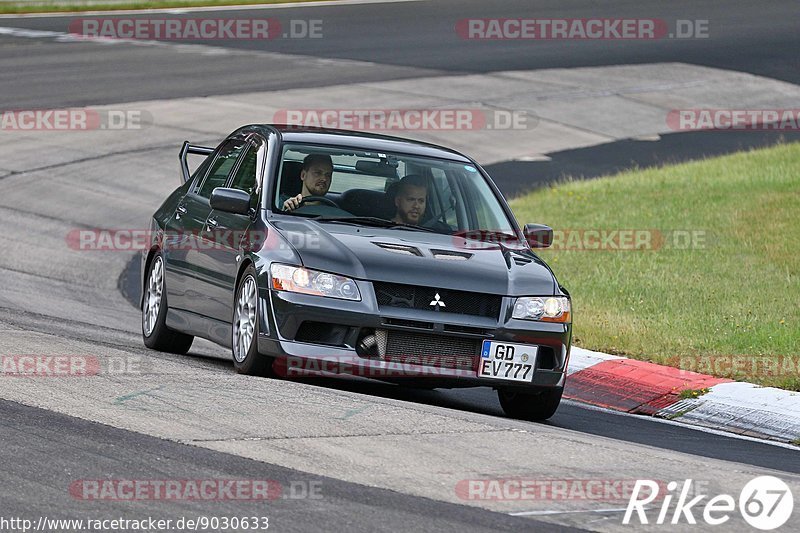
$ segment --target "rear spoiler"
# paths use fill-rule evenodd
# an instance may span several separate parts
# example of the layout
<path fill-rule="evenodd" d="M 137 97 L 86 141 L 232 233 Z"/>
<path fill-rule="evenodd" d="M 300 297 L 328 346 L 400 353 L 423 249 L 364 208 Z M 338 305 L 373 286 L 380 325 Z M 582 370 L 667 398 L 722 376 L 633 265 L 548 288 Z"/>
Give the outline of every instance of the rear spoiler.
<path fill-rule="evenodd" d="M 182 179 L 182 183 L 186 183 L 190 178 L 190 173 L 187 158 L 188 154 L 207 156 L 214 152 L 214 148 L 212 148 L 189 144 L 189 141 L 184 141 L 179 154 L 179 158 L 181 169 Z"/>

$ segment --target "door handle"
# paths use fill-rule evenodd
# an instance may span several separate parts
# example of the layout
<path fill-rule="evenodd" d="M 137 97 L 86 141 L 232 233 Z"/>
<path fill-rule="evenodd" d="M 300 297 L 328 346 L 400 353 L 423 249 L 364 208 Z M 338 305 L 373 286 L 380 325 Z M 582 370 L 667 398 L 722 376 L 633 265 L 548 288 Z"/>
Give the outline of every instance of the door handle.
<path fill-rule="evenodd" d="M 184 216 L 187 212 L 187 207 L 183 204 L 179 204 L 176 209 L 176 216 L 175 214 L 176 219 L 180 219 L 183 214 Z"/>
<path fill-rule="evenodd" d="M 212 229 L 217 227 L 218 226 L 218 222 L 217 220 L 213 218 L 209 218 L 207 221 L 207 223 L 208 227 Z"/>

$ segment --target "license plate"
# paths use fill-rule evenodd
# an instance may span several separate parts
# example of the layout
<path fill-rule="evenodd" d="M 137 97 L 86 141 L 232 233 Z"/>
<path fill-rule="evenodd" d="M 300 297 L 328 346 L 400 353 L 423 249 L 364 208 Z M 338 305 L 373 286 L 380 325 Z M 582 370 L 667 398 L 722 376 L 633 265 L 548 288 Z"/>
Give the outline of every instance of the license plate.
<path fill-rule="evenodd" d="M 483 377 L 515 381 L 531 382 L 533 376 L 538 346 L 483 340 L 480 363 L 478 370 L 478 377 Z"/>

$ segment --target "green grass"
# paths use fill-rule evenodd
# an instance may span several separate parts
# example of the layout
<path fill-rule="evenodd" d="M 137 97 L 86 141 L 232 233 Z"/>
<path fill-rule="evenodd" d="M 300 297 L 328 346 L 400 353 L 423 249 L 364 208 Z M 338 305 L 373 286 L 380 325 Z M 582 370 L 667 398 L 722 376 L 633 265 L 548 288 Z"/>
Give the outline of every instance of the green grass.
<path fill-rule="evenodd" d="M 800 378 L 795 371 L 800 365 L 800 142 L 690 163 L 629 172 L 588 181 L 570 181 L 514 199 L 511 204 L 519 221 L 547 223 L 557 229 L 621 229 L 694 230 L 706 232 L 707 245 L 692 249 L 620 250 L 591 251 L 567 249 L 544 250 L 541 254 L 573 296 L 574 340 L 578 346 L 689 369 L 698 362 L 698 371 L 800 391 Z M 728 359 L 736 361 L 735 372 L 710 362 Z M 749 365 L 752 361 L 783 361 L 780 365 Z"/>
<path fill-rule="evenodd" d="M 37 0 L 25 2 L 0 0 L 0 14 L 13 14 L 65 12 L 121 10 L 166 8 L 181 8 L 207 6 L 217 6 L 255 4 L 271 4 L 291 2 L 305 2 L 314 0 L 149 0 Z"/>
<path fill-rule="evenodd" d="M 679 398 L 684 399 L 692 399 L 697 398 L 708 393 L 711 390 L 708 388 L 704 388 L 702 389 L 695 389 L 697 390 L 689 389 L 681 390 L 679 394 Z"/>

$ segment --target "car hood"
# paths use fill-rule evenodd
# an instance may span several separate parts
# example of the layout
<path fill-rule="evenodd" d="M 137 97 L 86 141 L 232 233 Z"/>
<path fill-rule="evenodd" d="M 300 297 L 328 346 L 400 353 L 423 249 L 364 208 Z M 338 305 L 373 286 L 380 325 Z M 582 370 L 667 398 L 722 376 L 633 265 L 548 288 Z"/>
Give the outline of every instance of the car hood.
<path fill-rule="evenodd" d="M 558 294 L 557 282 L 547 266 L 528 249 L 511 250 L 497 245 L 446 235 L 394 228 L 377 228 L 334 223 L 322 223 L 307 219 L 273 221 L 273 225 L 294 248 L 304 266 L 364 280 L 389 282 L 512 296 Z"/>

